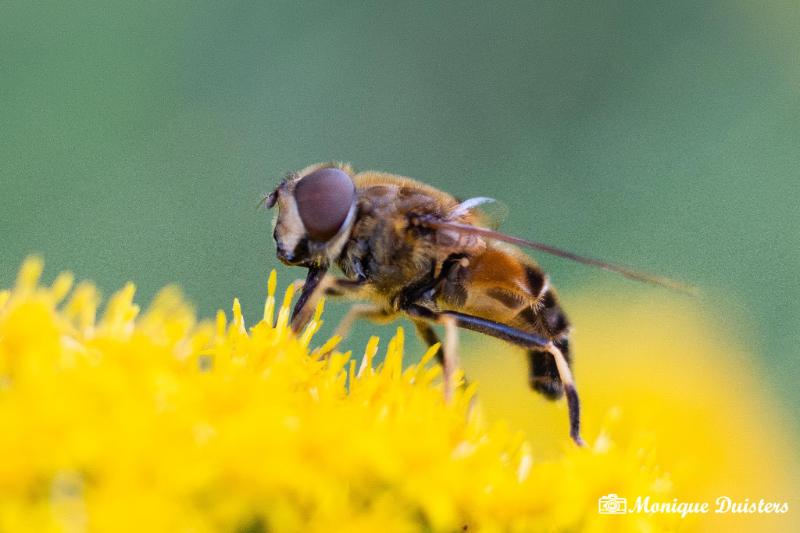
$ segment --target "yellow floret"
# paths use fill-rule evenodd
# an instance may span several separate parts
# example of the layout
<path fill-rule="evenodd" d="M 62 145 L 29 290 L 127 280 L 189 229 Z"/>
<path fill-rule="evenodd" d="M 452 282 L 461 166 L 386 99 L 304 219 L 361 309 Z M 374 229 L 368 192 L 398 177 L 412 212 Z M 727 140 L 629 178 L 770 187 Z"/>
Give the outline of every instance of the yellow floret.
<path fill-rule="evenodd" d="M 382 365 L 373 364 L 381 348 L 373 337 L 360 360 L 336 350 L 337 339 L 314 345 L 312 336 L 321 323 L 321 305 L 306 330 L 295 336 L 288 326 L 293 287 L 289 285 L 281 307 L 275 308 L 276 273 L 270 273 L 263 319 L 248 329 L 237 299 L 230 322 L 220 310 L 214 322 L 199 322 L 176 288 L 165 288 L 143 314 L 134 302 L 135 286 L 130 283 L 110 298 L 100 319 L 96 319 L 100 299 L 94 286 L 81 282 L 67 298 L 73 277 L 60 275 L 50 288 L 38 285 L 43 262 L 32 258 L 23 265 L 15 288 L 0 294 L 0 531 L 453 531 L 652 530 L 673 527 L 676 517 L 644 514 L 626 522 L 610 517 L 598 522 L 597 497 L 609 492 L 670 495 L 669 475 L 660 469 L 651 437 L 642 433 L 623 449 L 613 445 L 614 420 L 589 450 L 568 446 L 558 459 L 537 463 L 520 433 L 501 422 L 487 423 L 469 408 L 476 386 L 458 390 L 452 403 L 443 402 L 440 369 L 430 362 L 434 352 L 429 350 L 418 364 L 403 364 L 403 330 L 386 345 Z"/>

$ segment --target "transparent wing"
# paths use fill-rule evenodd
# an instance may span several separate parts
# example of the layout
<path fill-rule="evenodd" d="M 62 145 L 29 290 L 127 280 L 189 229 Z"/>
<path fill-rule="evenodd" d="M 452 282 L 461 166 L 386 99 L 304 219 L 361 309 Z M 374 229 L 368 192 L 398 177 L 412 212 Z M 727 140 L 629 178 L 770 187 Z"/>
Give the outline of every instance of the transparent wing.
<path fill-rule="evenodd" d="M 497 230 L 505 220 L 508 214 L 508 207 L 503 203 L 490 197 L 474 197 L 466 200 L 457 205 L 450 214 L 448 218 L 455 221 L 468 214 L 472 214 L 476 218 L 475 223 L 479 226 Z"/>
<path fill-rule="evenodd" d="M 698 295 L 698 288 L 682 282 L 632 269 L 626 266 L 607 262 L 584 256 L 546 244 L 501 233 L 484 227 L 447 220 L 437 220 L 429 218 L 419 220 L 418 224 L 435 229 L 444 229 L 504 242 L 544 252 L 556 256 L 618 274 L 630 279 L 645 283 L 662 286 L 677 291 L 692 295 Z"/>

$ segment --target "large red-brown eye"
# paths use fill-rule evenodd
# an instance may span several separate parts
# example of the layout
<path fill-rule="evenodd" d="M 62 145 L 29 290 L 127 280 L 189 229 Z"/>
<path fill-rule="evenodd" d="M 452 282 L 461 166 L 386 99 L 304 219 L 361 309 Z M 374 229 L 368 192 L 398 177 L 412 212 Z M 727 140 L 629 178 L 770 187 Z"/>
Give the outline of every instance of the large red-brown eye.
<path fill-rule="evenodd" d="M 338 232 L 345 220 L 353 202 L 355 189 L 352 180 L 344 171 L 334 168 L 324 168 L 315 171 L 305 176 L 297 183 L 294 193 L 300 217 L 311 239 L 317 241 L 326 241 L 333 237 Z"/>

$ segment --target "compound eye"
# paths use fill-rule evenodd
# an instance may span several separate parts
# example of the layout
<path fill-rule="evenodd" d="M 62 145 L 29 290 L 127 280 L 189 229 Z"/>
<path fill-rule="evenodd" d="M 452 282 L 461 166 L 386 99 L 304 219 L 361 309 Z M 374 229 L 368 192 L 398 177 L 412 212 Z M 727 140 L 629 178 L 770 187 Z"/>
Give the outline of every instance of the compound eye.
<path fill-rule="evenodd" d="M 325 242 L 337 234 L 345 220 L 353 202 L 355 190 L 352 180 L 344 171 L 334 168 L 324 168 L 315 171 L 305 176 L 297 183 L 294 194 L 300 217 L 311 239 L 315 241 Z"/>

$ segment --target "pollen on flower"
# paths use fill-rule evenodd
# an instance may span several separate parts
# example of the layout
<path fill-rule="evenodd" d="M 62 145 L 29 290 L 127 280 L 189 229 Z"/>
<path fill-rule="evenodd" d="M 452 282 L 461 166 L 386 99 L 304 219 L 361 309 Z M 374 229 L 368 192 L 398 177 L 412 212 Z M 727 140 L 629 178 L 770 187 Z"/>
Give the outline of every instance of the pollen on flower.
<path fill-rule="evenodd" d="M 49 288 L 39 285 L 43 262 L 35 258 L 24 262 L 14 287 L 0 292 L 0 485 L 0 531 L 94 530 L 201 531 L 457 531 L 616 529 L 627 526 L 596 513 L 598 496 L 612 492 L 669 494 L 668 475 L 658 468 L 653 444 L 645 435 L 632 448 L 613 447 L 613 427 L 590 449 L 576 449 L 565 439 L 565 452 L 559 460 L 537 463 L 521 434 L 502 422 L 485 422 L 475 399 L 477 384 L 457 390 L 451 403 L 443 400 L 440 369 L 432 363 L 435 346 L 417 363 L 404 362 L 403 330 L 387 343 L 382 365 L 374 364 L 383 344 L 374 336 L 358 358 L 337 350 L 339 338 L 317 343 L 313 337 L 322 323 L 323 307 L 319 305 L 308 327 L 296 337 L 288 326 L 294 286 L 289 284 L 280 307 L 276 307 L 277 274 L 270 273 L 262 320 L 247 329 L 238 299 L 234 299 L 231 321 L 219 310 L 214 321 L 199 321 L 175 288 L 166 288 L 143 313 L 134 302 L 135 286 L 130 283 L 109 298 L 98 320 L 100 297 L 96 287 L 82 281 L 74 288 L 71 274 L 61 274 Z M 656 515 L 637 517 L 635 529 L 662 529 L 673 518 Z"/>

